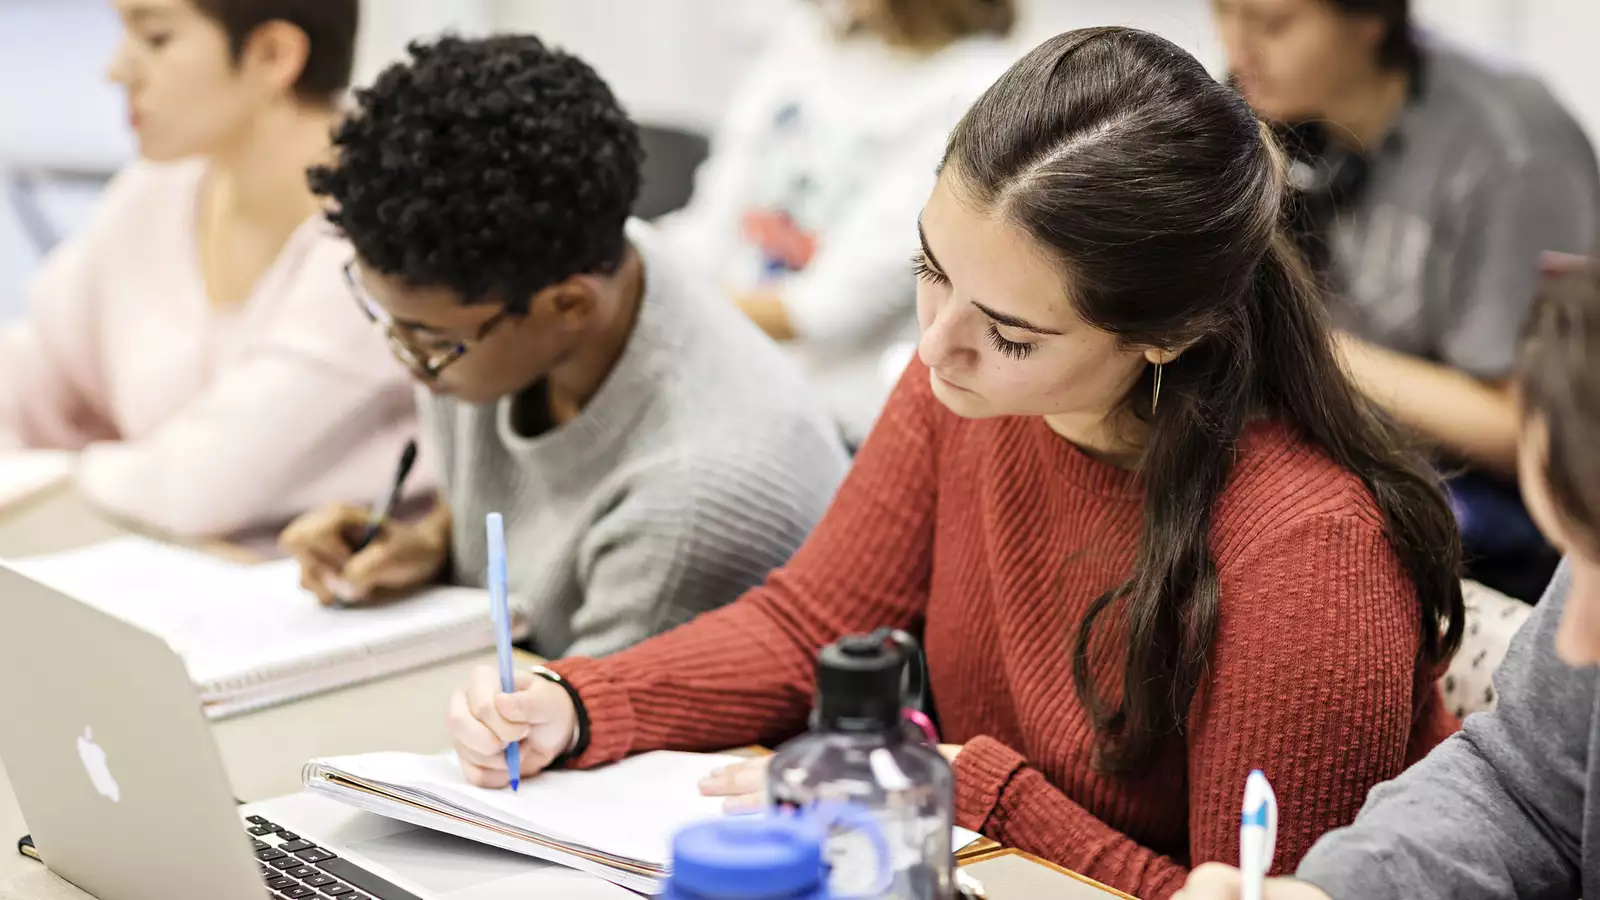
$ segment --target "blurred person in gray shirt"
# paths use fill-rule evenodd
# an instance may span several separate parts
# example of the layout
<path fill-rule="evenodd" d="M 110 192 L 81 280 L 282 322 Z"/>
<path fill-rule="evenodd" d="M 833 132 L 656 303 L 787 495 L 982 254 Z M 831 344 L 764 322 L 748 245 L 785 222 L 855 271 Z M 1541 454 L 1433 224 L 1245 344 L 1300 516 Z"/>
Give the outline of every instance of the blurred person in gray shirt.
<path fill-rule="evenodd" d="M 1508 383 L 1516 336 L 1536 286 L 1542 252 L 1586 252 L 1600 234 L 1600 179 L 1593 150 L 1578 124 L 1537 78 L 1468 54 L 1413 29 L 1407 0 L 1212 0 L 1234 83 L 1259 113 L 1278 126 L 1295 157 L 1294 180 L 1303 191 L 1296 224 L 1309 255 L 1330 282 L 1333 318 L 1351 375 L 1373 399 L 1436 446 L 1448 462 L 1471 470 L 1451 486 L 1466 540 L 1476 557 L 1525 554 L 1542 545 L 1510 481 L 1515 465 L 1516 414 Z"/>

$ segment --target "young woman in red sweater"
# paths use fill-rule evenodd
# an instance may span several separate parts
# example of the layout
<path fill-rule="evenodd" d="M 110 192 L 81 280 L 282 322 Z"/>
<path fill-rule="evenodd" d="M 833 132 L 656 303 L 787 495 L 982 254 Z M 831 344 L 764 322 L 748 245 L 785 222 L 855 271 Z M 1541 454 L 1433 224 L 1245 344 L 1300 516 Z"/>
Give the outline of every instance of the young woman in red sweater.
<path fill-rule="evenodd" d="M 1369 787 L 1398 773 L 1455 728 L 1434 683 L 1461 634 L 1458 543 L 1452 517 L 1425 462 L 1403 451 L 1392 427 L 1355 394 L 1336 362 L 1319 295 L 1282 230 L 1286 162 L 1242 100 L 1175 45 L 1144 32 L 1106 27 L 1063 34 L 1034 50 L 985 94 L 954 132 L 939 181 L 920 218 L 919 350 L 825 519 L 790 564 L 734 604 L 615 656 L 553 663 L 579 699 L 550 677 L 527 673 L 509 696 L 487 669 L 453 699 L 449 722 L 467 778 L 486 786 L 506 784 L 502 746 L 520 740 L 525 774 L 561 760 L 588 767 L 654 748 L 709 750 L 781 741 L 803 729 L 812 698 L 815 651 L 843 634 L 892 625 L 923 635 L 936 706 L 957 774 L 958 823 L 1150 900 L 1178 890 L 1190 865 L 1237 860 L 1238 808 L 1247 771 L 1263 767 L 1282 801 L 1277 868 L 1291 870 L 1317 835 L 1353 819 Z M 732 794 L 760 787 L 758 768 L 711 778 L 706 791 Z"/>

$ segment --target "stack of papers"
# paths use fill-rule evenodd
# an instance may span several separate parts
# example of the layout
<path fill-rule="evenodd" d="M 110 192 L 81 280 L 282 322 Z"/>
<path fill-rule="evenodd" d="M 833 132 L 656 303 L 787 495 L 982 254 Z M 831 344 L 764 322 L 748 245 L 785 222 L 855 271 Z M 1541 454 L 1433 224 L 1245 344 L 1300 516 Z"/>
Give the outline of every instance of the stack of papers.
<path fill-rule="evenodd" d="M 486 650 L 495 645 L 486 592 L 456 587 L 433 588 L 391 603 L 329 609 L 299 587 L 298 565 L 292 560 L 246 566 L 142 538 L 127 537 L 59 554 L 8 561 L 7 565 L 22 574 L 164 638 L 183 659 L 210 717 L 219 718 Z"/>
<path fill-rule="evenodd" d="M 740 759 L 736 756 L 657 751 L 594 770 L 545 772 L 522 781 L 519 791 L 481 789 L 467 783 L 453 754 L 434 756 L 399 753 L 380 753 L 312 761 L 303 770 L 303 781 L 310 790 L 373 813 L 584 871 L 641 893 L 658 894 L 669 871 L 672 837 L 684 827 L 723 815 L 723 800 L 700 795 L 697 782 L 712 770 Z M 958 850 L 979 838 L 974 832 L 955 828 L 953 847 Z"/>

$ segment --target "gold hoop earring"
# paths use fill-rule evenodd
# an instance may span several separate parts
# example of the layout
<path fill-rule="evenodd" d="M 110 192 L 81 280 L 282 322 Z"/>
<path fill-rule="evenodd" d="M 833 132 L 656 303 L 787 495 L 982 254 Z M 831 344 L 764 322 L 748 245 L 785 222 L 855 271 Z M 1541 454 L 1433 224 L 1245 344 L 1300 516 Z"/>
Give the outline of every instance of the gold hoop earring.
<path fill-rule="evenodd" d="M 1152 417 L 1157 410 L 1162 381 L 1163 363 L 1155 363 L 1154 382 L 1151 410 Z"/>

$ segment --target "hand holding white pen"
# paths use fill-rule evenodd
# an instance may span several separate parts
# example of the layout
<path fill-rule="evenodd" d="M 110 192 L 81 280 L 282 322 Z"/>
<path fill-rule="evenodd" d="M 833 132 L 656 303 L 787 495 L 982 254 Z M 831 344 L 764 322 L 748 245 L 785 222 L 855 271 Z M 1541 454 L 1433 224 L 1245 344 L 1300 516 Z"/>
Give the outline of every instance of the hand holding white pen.
<path fill-rule="evenodd" d="M 1290 878 L 1265 878 L 1275 854 L 1278 813 L 1276 798 L 1264 774 L 1253 770 L 1247 780 L 1241 815 L 1240 848 L 1240 869 L 1218 863 L 1208 863 L 1194 869 L 1182 890 L 1174 896 L 1174 900 L 1310 900 L 1330 900 L 1325 893 L 1313 885 Z"/>
<path fill-rule="evenodd" d="M 1278 810 L 1275 795 L 1265 775 L 1259 770 L 1253 770 L 1247 778 L 1241 815 L 1240 846 L 1241 900 L 1263 900 L 1263 886 L 1274 856 L 1278 819 Z"/>
<path fill-rule="evenodd" d="M 1219 863 L 1207 863 L 1193 871 L 1182 890 L 1173 896 L 1173 900 L 1237 900 L 1241 895 L 1242 878 L 1239 869 Z M 1312 884 L 1287 877 L 1278 877 L 1265 880 L 1262 900 L 1333 900 L 1327 894 Z"/>

